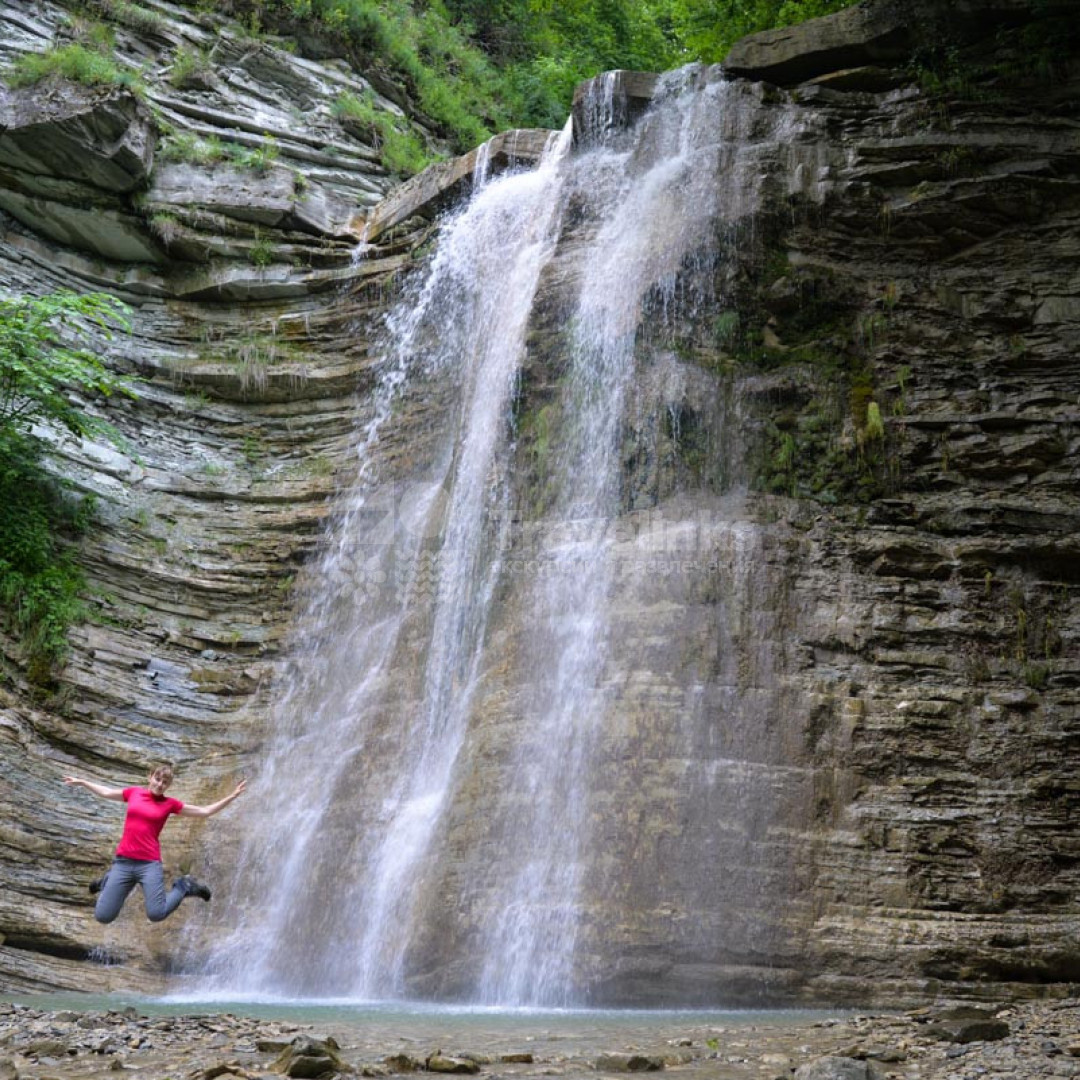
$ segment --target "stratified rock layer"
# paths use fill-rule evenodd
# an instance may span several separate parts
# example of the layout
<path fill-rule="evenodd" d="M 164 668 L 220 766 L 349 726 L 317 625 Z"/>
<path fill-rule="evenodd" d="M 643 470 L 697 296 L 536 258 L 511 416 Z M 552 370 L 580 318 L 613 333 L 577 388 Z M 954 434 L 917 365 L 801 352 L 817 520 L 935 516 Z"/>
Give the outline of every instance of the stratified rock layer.
<path fill-rule="evenodd" d="M 82 550 L 94 619 L 71 633 L 71 657 L 53 685 L 29 682 L 19 642 L 3 639 L 6 675 L 0 696 L 4 776 L 0 918 L 0 985 L 34 988 L 151 987 L 175 956 L 175 926 L 152 928 L 136 917 L 103 931 L 89 916 L 87 883 L 107 865 L 120 822 L 117 807 L 63 787 L 60 778 L 70 772 L 115 784 L 138 783 L 151 763 L 168 758 L 178 767 L 177 790 L 186 801 L 208 801 L 224 791 L 249 760 L 242 756 L 263 723 L 291 617 L 294 578 L 317 544 L 341 467 L 348 459 L 368 365 L 365 333 L 402 261 L 396 254 L 352 266 L 358 235 L 349 223 L 393 186 L 374 149 L 345 132 L 330 114 L 336 93 L 365 91 L 364 79 L 240 36 L 221 18 L 159 4 L 150 41 L 117 26 L 117 59 L 146 69 L 145 99 L 125 89 L 52 82 L 0 94 L 0 287 L 12 293 L 107 290 L 131 305 L 132 334 L 99 345 L 118 369 L 139 378 L 135 403 L 105 411 L 123 437 L 122 448 L 89 442 L 58 445 L 60 466 L 77 487 L 99 498 L 94 539 Z M 80 29 L 61 5 L 15 2 L 0 7 L 0 62 L 54 44 Z M 186 821 L 172 825 L 166 851 L 169 870 L 187 869 L 199 844 L 201 828 Z M 232 145 L 234 164 L 176 160 L 162 144 Z M 203 79 L 181 90 L 167 80 L 180 49 L 204 51 Z M 244 163 L 243 150 L 262 151 Z"/>

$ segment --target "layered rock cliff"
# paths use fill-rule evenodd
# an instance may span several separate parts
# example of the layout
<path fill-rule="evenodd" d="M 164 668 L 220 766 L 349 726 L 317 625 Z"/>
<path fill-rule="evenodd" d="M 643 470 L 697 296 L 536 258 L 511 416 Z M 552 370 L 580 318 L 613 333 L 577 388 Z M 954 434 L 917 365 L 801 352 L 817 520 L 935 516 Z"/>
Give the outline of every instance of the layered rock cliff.
<path fill-rule="evenodd" d="M 116 57 L 145 69 L 146 93 L 60 82 L 0 92 L 2 283 L 13 292 L 106 290 L 131 305 L 132 334 L 103 347 L 117 368 L 141 379 L 133 408 L 109 411 L 126 447 L 61 444 L 65 472 L 101 500 L 93 539 L 80 555 L 90 581 L 94 621 L 73 630 L 71 658 L 53 686 L 28 683 L 18 643 L 7 639 L 4 687 L 3 980 L 14 987 L 86 986 L 86 953 L 96 947 L 115 959 L 134 947 L 143 971 L 159 967 L 160 930 L 93 933 L 85 909 L 87 879 L 107 862 L 117 824 L 112 807 L 72 797 L 58 781 L 65 772 L 88 773 L 110 783 L 136 782 L 151 761 L 175 760 L 188 801 L 213 797 L 238 769 L 238 753 L 257 733 L 290 617 L 294 576 L 316 545 L 339 470 L 347 461 L 367 362 L 364 332 L 402 258 L 393 251 L 353 268 L 359 217 L 394 185 L 374 146 L 330 116 L 335 94 L 366 91 L 367 83 L 337 62 L 309 62 L 212 15 L 155 4 L 142 28 L 116 26 Z M 86 29 L 74 7 L 12 2 L 0 10 L 2 61 L 77 39 Z M 200 78 L 179 88 L 167 78 L 183 49 L 205 56 Z M 175 855 L 183 865 L 200 832 L 186 823 L 177 828 Z M 233 147 L 234 159 L 223 161 L 214 147 Z"/>
<path fill-rule="evenodd" d="M 1076 745 L 1080 670 L 1077 339 L 1080 328 L 1080 79 L 1075 46 L 1052 9 L 986 3 L 959 24 L 911 31 L 925 10 L 885 3 L 738 46 L 727 63 L 756 112 L 757 201 L 726 220 L 722 259 L 682 271 L 704 301 L 668 335 L 641 334 L 642 377 L 625 417 L 615 636 L 624 646 L 604 680 L 614 703 L 598 748 L 587 926 L 578 943 L 582 997 L 628 1004 L 774 999 L 896 1001 L 943 993 L 991 997 L 1062 993 L 1078 980 Z M 210 797 L 255 763 L 299 623 L 293 580 L 321 545 L 336 493 L 348 488 L 356 431 L 372 409 L 368 337 L 440 207 L 473 163 L 448 164 L 396 191 L 373 151 L 331 117 L 327 99 L 362 76 L 238 37 L 218 20 L 158 4 L 154 33 L 121 30 L 117 45 L 163 73 L 182 43 L 210 49 L 206 81 L 183 90 L 151 81 L 147 98 L 57 84 L 0 98 L 0 284 L 13 291 L 108 289 L 133 305 L 133 335 L 108 349 L 113 363 L 144 378 L 135 405 L 108 409 L 130 449 L 63 445 L 65 471 L 100 498 L 100 524 L 80 555 L 94 587 L 95 621 L 72 632 L 72 657 L 50 687 L 30 683 L 16 642 L 6 640 L 0 983 L 13 988 L 158 986 L 177 955 L 172 929 L 98 928 L 88 914 L 84 884 L 107 860 L 117 825 L 113 808 L 64 790 L 58 777 L 72 771 L 130 783 L 158 756 L 177 761 L 185 798 Z M 498 864 L 502 835 L 481 810 L 490 791 L 514 788 L 508 731 L 529 719 L 530 598 L 509 579 L 500 587 L 471 734 L 479 746 L 428 871 L 409 990 L 438 997 L 467 994 L 469 958 L 490 915 L 472 853 Z M 513 466 L 518 559 L 551 530 L 545 462 L 565 420 L 558 404 L 567 290 L 588 224 L 570 216 L 531 317 Z M 448 385 L 413 390 L 381 452 L 386 477 L 402 482 L 422 460 Z M 63 6 L 6 4 L 3 60 L 71 32 Z M 238 166 L 167 160 L 169 138 L 215 134 L 261 154 Z M 170 827 L 172 856 L 213 870 L 228 858 L 188 825 Z M 653 80 L 624 78 L 624 122 L 642 111 Z M 542 137 L 503 141 L 503 161 L 536 158 Z M 375 249 L 353 264 L 365 224 Z M 714 69 L 693 76 L 702 92 L 722 76 Z"/>

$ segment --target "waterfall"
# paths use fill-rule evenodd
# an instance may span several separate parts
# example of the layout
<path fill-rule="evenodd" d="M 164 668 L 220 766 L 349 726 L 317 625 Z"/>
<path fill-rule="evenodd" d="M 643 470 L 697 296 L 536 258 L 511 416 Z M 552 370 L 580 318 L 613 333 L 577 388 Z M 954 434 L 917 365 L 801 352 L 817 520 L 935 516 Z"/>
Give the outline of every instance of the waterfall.
<path fill-rule="evenodd" d="M 416 874 L 440 819 L 467 723 L 471 691 L 507 526 L 505 492 L 494 476 L 504 464 L 510 402 L 538 273 L 553 244 L 558 210 L 559 160 L 569 140 L 569 128 L 538 170 L 481 184 L 471 204 L 444 226 L 433 264 L 388 317 L 382 373 L 359 452 L 357 495 L 321 568 L 310 623 L 319 629 L 277 711 L 281 727 L 259 780 L 263 794 L 235 875 L 237 889 L 260 900 L 219 949 L 211 965 L 214 977 L 244 993 L 331 993 L 369 998 L 398 995 L 406 938 L 391 930 L 408 924 Z M 459 396 L 429 462 L 405 487 L 379 476 L 371 455 L 408 388 L 442 374 L 452 368 Z M 342 838 L 334 814 L 363 799 L 350 778 L 360 757 L 384 753 L 385 785 L 354 836 Z M 393 660 L 403 651 L 418 669 L 405 678 Z M 394 710 L 392 694 L 416 685 L 405 708 Z M 392 734 L 377 727 L 393 712 L 401 724 Z M 388 597 L 381 585 L 396 578 L 402 586 Z M 253 939 L 276 941 L 275 949 L 253 948 Z"/>
<path fill-rule="evenodd" d="M 235 813 L 236 853 L 221 891 L 228 898 L 202 979 L 216 993 L 373 999 L 421 994 L 506 1004 L 565 1005 L 585 1001 L 596 973 L 581 958 L 605 953 L 591 881 L 614 821 L 598 791 L 599 748 L 620 707 L 613 611 L 619 604 L 620 521 L 629 510 L 625 481 L 628 428 L 649 365 L 643 349 L 715 292 L 721 240 L 752 214 L 762 181 L 762 139 L 759 101 L 721 78 L 689 68 L 660 82 L 653 105 L 630 132 L 611 122 L 619 109 L 602 98 L 597 136 L 569 155 L 569 126 L 536 170 L 490 179 L 481 168 L 470 201 L 441 226 L 436 251 L 388 316 L 378 363 L 379 380 L 360 427 L 355 492 L 311 581 L 304 643 L 260 759 L 251 795 Z M 519 470 L 526 443 L 543 459 L 541 493 L 525 513 Z M 540 419 L 522 416 L 534 368 L 547 361 L 554 372 Z M 543 345 L 541 294 L 556 311 Z M 404 442 L 395 421 L 407 411 L 413 436 Z M 672 746 L 687 738 L 671 724 Z"/>

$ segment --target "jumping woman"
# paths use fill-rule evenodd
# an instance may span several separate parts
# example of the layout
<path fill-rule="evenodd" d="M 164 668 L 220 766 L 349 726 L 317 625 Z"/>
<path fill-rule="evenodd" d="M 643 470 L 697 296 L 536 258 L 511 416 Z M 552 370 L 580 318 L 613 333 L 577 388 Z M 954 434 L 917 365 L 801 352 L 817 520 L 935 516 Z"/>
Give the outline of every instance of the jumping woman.
<path fill-rule="evenodd" d="M 99 892 L 94 914 L 99 923 L 110 923 L 117 917 L 128 896 L 138 883 L 142 888 L 147 917 L 154 923 L 168 917 L 188 895 L 210 901 L 211 890 L 187 874 L 177 879 L 166 893 L 158 838 L 169 816 L 175 814 L 188 817 L 206 818 L 217 814 L 245 791 L 246 781 L 242 780 L 230 794 L 206 806 L 194 806 L 166 796 L 165 792 L 173 780 L 173 768 L 166 764 L 155 767 L 149 776 L 147 787 L 114 788 L 76 777 L 66 776 L 63 783 L 84 788 L 96 795 L 109 800 L 127 802 L 127 809 L 122 836 L 112 865 L 104 877 L 90 884 L 91 893 Z"/>

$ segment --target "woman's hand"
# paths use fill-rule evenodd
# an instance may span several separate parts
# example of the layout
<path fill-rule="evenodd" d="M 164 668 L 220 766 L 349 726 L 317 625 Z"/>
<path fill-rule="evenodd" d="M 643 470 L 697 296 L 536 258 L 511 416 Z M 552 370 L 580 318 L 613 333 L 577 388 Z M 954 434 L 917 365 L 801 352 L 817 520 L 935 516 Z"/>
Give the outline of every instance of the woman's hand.
<path fill-rule="evenodd" d="M 243 793 L 246 789 L 246 779 L 241 779 L 233 791 L 214 803 L 204 806 L 197 806 L 186 803 L 180 812 L 180 816 L 197 817 L 211 817 L 218 813 Z"/>

